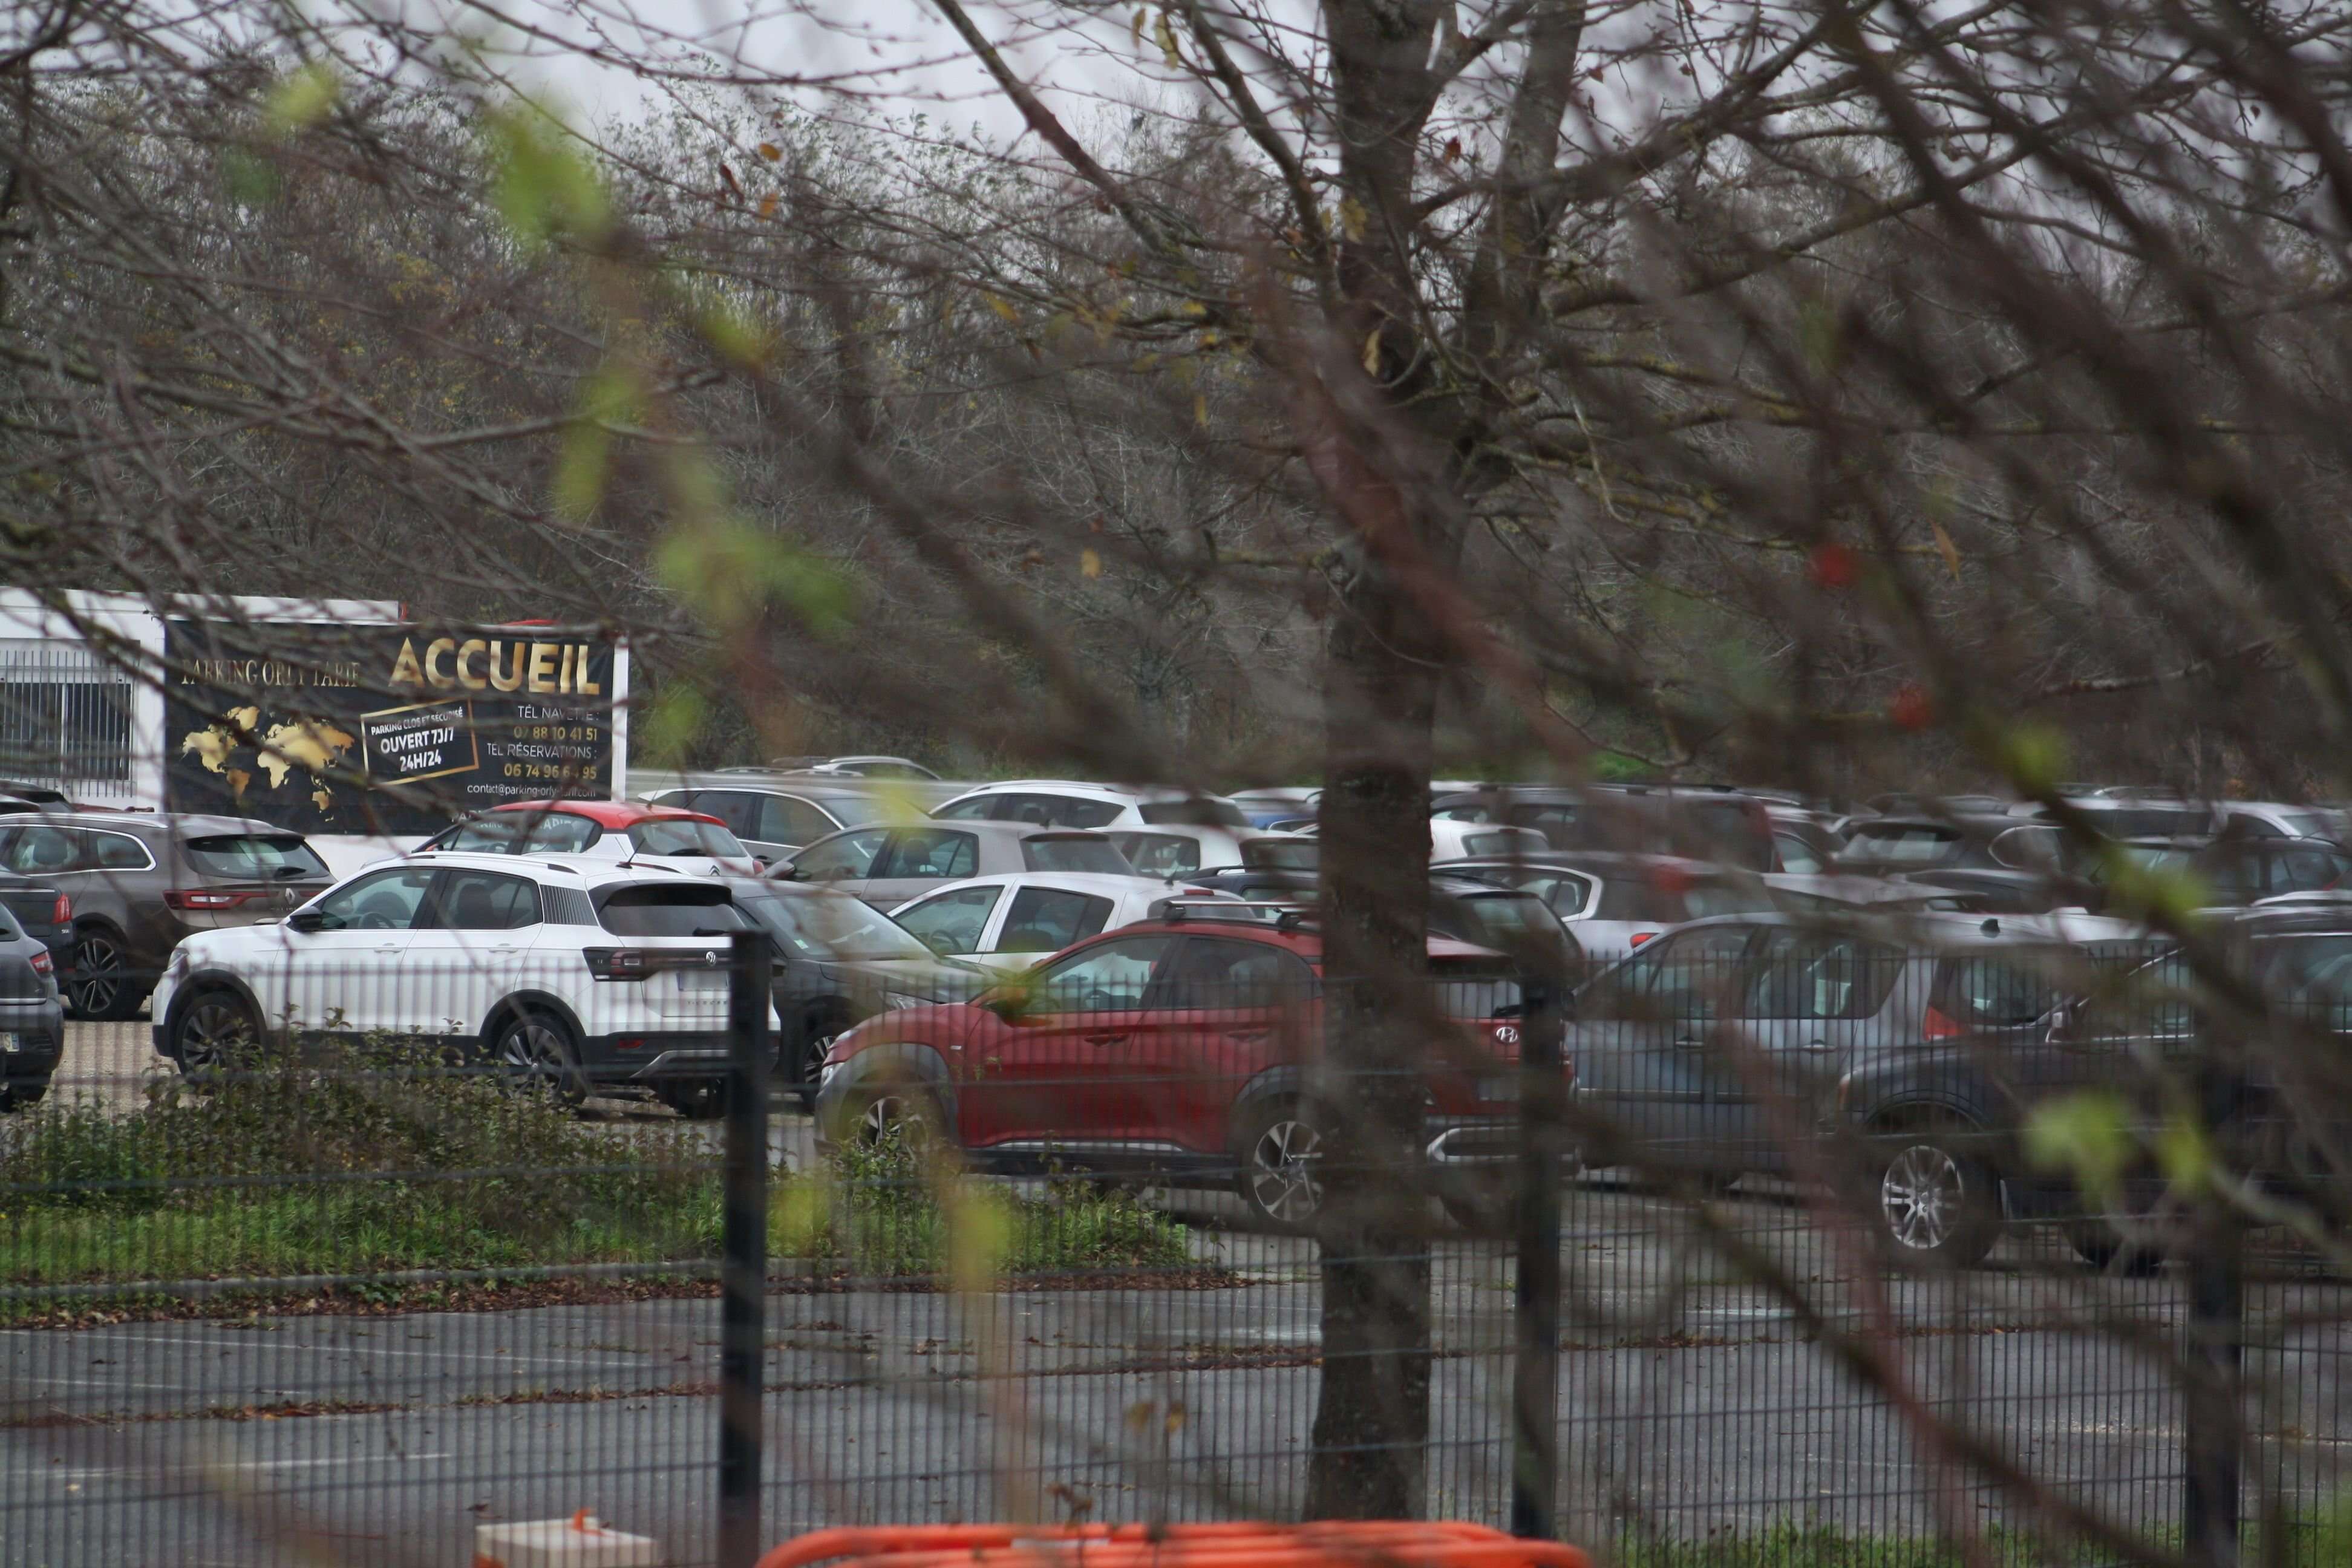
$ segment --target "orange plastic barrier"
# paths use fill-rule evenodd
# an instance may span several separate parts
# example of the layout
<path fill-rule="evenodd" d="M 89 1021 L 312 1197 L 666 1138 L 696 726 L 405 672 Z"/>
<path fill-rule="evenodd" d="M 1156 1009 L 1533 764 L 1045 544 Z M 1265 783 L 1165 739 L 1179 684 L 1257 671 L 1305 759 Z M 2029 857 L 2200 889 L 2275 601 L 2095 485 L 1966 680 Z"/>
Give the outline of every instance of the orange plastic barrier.
<path fill-rule="evenodd" d="M 1578 1549 L 1555 1542 L 1524 1540 L 1482 1526 L 1454 1521 L 1372 1521 L 1285 1525 L 1257 1522 L 1150 1525 L 1026 1526 L 1007 1523 L 839 1529 L 812 1532 L 775 1547 L 761 1559 L 758 1568 L 798 1568 L 835 1559 L 849 1559 L 856 1568 L 1033 1568 L 1041 1562 L 1088 1568 L 1360 1568 L 1370 1563 L 1384 1568 L 1591 1568 L 1588 1557 Z"/>

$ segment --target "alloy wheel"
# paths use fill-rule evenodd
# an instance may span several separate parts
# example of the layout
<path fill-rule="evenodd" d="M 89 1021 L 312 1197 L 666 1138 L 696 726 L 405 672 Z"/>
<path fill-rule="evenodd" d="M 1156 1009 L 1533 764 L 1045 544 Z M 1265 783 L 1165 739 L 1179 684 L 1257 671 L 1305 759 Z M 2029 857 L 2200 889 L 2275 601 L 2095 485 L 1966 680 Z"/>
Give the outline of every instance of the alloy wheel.
<path fill-rule="evenodd" d="M 1251 1200 L 1263 1215 L 1281 1225 L 1297 1226 L 1312 1219 L 1322 1205 L 1323 1188 L 1316 1174 L 1320 1157 L 1320 1134 L 1312 1125 L 1294 1118 L 1284 1118 L 1268 1124 L 1252 1147 L 1248 1180 Z"/>
<path fill-rule="evenodd" d="M 78 939 L 73 949 L 72 973 L 68 982 L 68 992 L 77 1012 L 86 1017 L 103 1017 L 115 1008 L 127 984 L 121 951 L 111 938 L 100 932 L 88 932 Z"/>
<path fill-rule="evenodd" d="M 878 1146 L 894 1138 L 911 1152 L 920 1152 L 930 1146 L 933 1123 L 922 1106 L 902 1096 L 884 1093 L 869 1102 L 859 1121 L 859 1141 L 870 1146 Z"/>
<path fill-rule="evenodd" d="M 1931 1251 L 1944 1246 L 1953 1236 L 1969 1196 L 1967 1177 L 1952 1155 L 1934 1144 L 1907 1146 L 1889 1162 L 1882 1179 L 1881 1205 L 1890 1233 L 1900 1245 L 1915 1250 Z"/>
<path fill-rule="evenodd" d="M 510 1026 L 500 1039 L 499 1065 L 503 1076 L 516 1087 L 563 1099 L 575 1098 L 570 1046 L 558 1027 L 539 1017 L 525 1017 Z"/>
<path fill-rule="evenodd" d="M 232 997 L 209 994 L 195 1000 L 183 1018 L 178 1032 L 179 1064 L 184 1076 L 214 1076 L 237 1066 L 239 1059 L 249 1056 L 257 1041 L 257 1032 L 247 1010 Z"/>

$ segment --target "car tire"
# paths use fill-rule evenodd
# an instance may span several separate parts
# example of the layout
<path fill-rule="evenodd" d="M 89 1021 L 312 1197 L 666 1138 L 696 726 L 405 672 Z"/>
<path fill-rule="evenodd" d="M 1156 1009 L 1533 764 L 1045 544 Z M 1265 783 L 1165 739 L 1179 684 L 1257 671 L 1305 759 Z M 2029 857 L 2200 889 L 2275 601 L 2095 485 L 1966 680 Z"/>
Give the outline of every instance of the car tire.
<path fill-rule="evenodd" d="M 64 999 L 68 1016 L 89 1021 L 120 1021 L 134 1016 L 152 986 L 141 984 L 132 972 L 128 946 L 123 938 L 110 928 L 92 924 L 75 932 Z"/>
<path fill-rule="evenodd" d="M 712 1079 L 682 1081 L 662 1085 L 656 1089 L 656 1097 L 687 1121 L 703 1122 L 719 1120 L 726 1112 L 726 1079 Z"/>
<path fill-rule="evenodd" d="M 856 1117 L 848 1130 L 850 1139 L 865 1148 L 877 1147 L 892 1137 L 898 1138 L 914 1153 L 921 1157 L 939 1146 L 946 1135 L 946 1122 L 935 1101 L 923 1090 L 908 1087 L 889 1086 L 868 1092 L 857 1101 Z"/>
<path fill-rule="evenodd" d="M 1995 1177 L 1990 1168 L 1967 1150 L 1967 1130 L 1948 1122 L 1896 1130 L 1884 1136 L 1877 1169 L 1879 1214 L 1886 1241 L 1896 1257 L 1944 1268 L 1966 1268 L 1981 1261 L 2000 1236 L 2001 1214 Z"/>
<path fill-rule="evenodd" d="M 804 1020 L 799 1037 L 799 1061 L 795 1064 L 791 1092 L 805 1113 L 814 1113 L 822 1066 L 835 1041 L 853 1026 L 849 1017 L 836 1010 L 813 1013 Z"/>
<path fill-rule="evenodd" d="M 569 1028 L 559 1019 L 545 1012 L 529 1011 L 509 1015 L 497 1032 L 493 1047 L 493 1066 L 503 1082 L 517 1091 L 541 1094 L 563 1109 L 576 1109 L 587 1100 L 589 1086 L 581 1067 L 580 1052 Z"/>
<path fill-rule="evenodd" d="M 49 1088 L 49 1079 L 44 1079 L 37 1082 L 24 1081 L 11 1083 L 0 1089 L 0 1114 L 11 1113 L 27 1109 L 37 1104 L 47 1097 Z"/>
<path fill-rule="evenodd" d="M 184 1079 L 199 1086 L 211 1086 L 226 1074 L 251 1068 L 257 1059 L 264 1038 L 261 1024 L 250 1005 L 234 991 L 214 986 L 191 994 L 174 1009 L 170 1032 L 171 1053 Z"/>
<path fill-rule="evenodd" d="M 2109 1220 L 2093 1218 L 2072 1221 L 2065 1227 L 2068 1241 L 2079 1258 L 2095 1270 L 2131 1278 L 2148 1278 L 2158 1273 L 2165 1258 L 2162 1249 L 2135 1242 Z"/>
<path fill-rule="evenodd" d="M 1236 1190 L 1255 1220 L 1273 1228 L 1296 1235 L 1311 1231 L 1323 1208 L 1324 1189 L 1316 1173 L 1327 1141 L 1328 1122 L 1307 1101 L 1287 1099 L 1273 1101 L 1255 1111 L 1244 1123 L 1237 1148 Z"/>

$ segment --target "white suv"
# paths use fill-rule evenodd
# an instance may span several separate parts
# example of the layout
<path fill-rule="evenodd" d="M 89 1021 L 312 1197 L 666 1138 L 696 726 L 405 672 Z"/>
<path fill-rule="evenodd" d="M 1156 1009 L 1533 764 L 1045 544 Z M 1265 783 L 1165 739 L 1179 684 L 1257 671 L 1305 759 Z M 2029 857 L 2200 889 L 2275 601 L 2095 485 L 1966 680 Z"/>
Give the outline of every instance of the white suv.
<path fill-rule="evenodd" d="M 1180 790 L 1098 784 L 1082 781 L 1030 779 L 991 783 L 965 792 L 931 809 L 932 817 L 953 820 L 989 819 L 1071 828 L 1140 827 L 1166 824 L 1188 824 L 1251 831 L 1250 817 L 1233 803 L 1217 796 L 1191 795 Z"/>
<path fill-rule="evenodd" d="M 373 866 L 310 900 L 278 922 L 198 933 L 179 943 L 152 997 L 153 1047 L 192 1077 L 220 1070 L 258 1038 L 369 1037 L 440 1046 L 575 1103 L 597 1085 L 640 1084 L 690 1115 L 715 1112 L 728 1055 L 728 969 L 731 934 L 751 926 L 723 883 L 678 873 L 492 853 L 437 852 L 429 860 Z"/>

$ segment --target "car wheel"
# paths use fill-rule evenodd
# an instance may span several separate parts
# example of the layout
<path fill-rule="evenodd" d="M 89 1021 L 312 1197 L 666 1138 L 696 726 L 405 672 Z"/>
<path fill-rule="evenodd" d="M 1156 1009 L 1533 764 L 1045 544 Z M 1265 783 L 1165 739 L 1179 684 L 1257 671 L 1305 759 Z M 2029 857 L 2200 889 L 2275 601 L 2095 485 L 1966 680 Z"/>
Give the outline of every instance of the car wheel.
<path fill-rule="evenodd" d="M 110 930 L 92 926 L 78 933 L 71 952 L 71 971 L 65 989 L 68 1010 L 76 1019 L 116 1021 L 133 1016 L 147 993 L 131 973 L 127 952 L 121 939 Z"/>
<path fill-rule="evenodd" d="M 588 1089 L 570 1032 L 560 1021 L 541 1013 L 526 1013 L 511 1017 L 499 1032 L 494 1050 L 496 1068 L 504 1081 L 518 1090 L 542 1095 L 562 1107 L 576 1108 L 587 1099 Z"/>
<path fill-rule="evenodd" d="M 0 1089 L 0 1115 L 26 1109 L 37 1104 L 47 1097 L 50 1082 L 45 1079 L 37 1082 L 23 1081 L 9 1084 Z"/>
<path fill-rule="evenodd" d="M 2164 1259 L 2161 1249 L 2134 1242 L 2111 1222 L 2101 1219 L 2084 1219 L 2068 1223 L 2065 1230 L 2070 1244 L 2082 1261 L 2097 1270 L 2134 1278 L 2147 1278 L 2158 1273 Z"/>
<path fill-rule="evenodd" d="M 852 1026 L 846 1018 L 835 1014 L 820 1014 L 809 1017 L 802 1032 L 803 1044 L 793 1092 L 804 1112 L 814 1113 L 824 1062 L 838 1037 Z"/>
<path fill-rule="evenodd" d="M 854 1133 L 856 1143 L 868 1148 L 881 1147 L 895 1142 L 917 1156 L 929 1152 L 943 1137 L 943 1122 L 934 1104 L 923 1094 L 912 1090 L 884 1089 L 866 1100 L 859 1112 Z"/>
<path fill-rule="evenodd" d="M 194 1083 L 212 1084 L 228 1073 L 251 1067 L 258 1054 L 263 1033 L 252 1010 L 241 997 L 227 990 L 206 990 L 189 999 L 179 1010 L 172 1030 L 173 1053 L 182 1076 Z"/>
<path fill-rule="evenodd" d="M 1991 1171 L 1965 1151 L 1949 1128 L 1927 1127 L 1896 1132 L 1887 1141 L 1887 1156 L 1880 1170 L 1879 1198 L 1881 1219 L 1898 1256 L 1952 1268 L 1967 1268 L 1983 1259 L 2000 1236 L 2000 1210 Z"/>
<path fill-rule="evenodd" d="M 1291 1100 L 1271 1106 L 1252 1120 L 1241 1142 L 1238 1189 L 1254 1217 L 1275 1227 L 1297 1233 L 1310 1228 L 1323 1207 L 1325 1191 L 1319 1173 L 1326 1139 L 1318 1119 L 1304 1105 Z"/>

